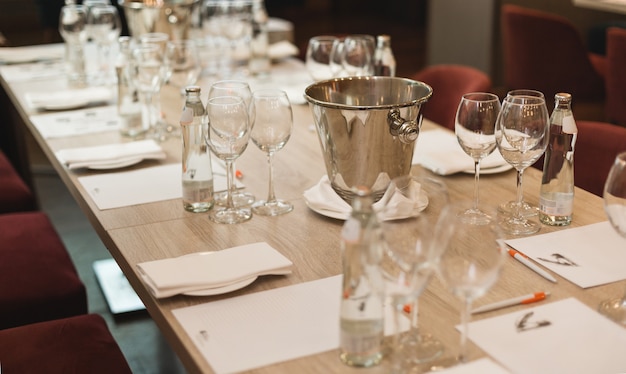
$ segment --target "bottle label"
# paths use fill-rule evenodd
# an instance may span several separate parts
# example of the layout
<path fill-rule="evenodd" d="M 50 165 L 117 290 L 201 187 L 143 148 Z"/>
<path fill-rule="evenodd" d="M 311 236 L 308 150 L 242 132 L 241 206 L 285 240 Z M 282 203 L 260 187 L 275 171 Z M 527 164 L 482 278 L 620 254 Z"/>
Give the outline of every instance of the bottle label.
<path fill-rule="evenodd" d="M 545 197 L 540 197 L 540 211 L 545 214 L 551 216 L 570 216 L 573 212 L 573 194 L 558 194 L 557 199 L 552 199 Z"/>
<path fill-rule="evenodd" d="M 571 114 L 570 116 L 566 116 L 563 118 L 562 125 L 562 130 L 564 133 L 571 134 L 577 134 L 577 128 L 576 123 L 573 116 Z"/>

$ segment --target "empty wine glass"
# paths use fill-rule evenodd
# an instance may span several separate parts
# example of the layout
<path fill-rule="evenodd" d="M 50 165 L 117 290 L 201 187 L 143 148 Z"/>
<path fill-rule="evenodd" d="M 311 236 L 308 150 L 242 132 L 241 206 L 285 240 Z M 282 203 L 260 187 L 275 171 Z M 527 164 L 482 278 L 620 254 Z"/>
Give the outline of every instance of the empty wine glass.
<path fill-rule="evenodd" d="M 333 45 L 338 38 L 334 36 L 323 35 L 321 36 L 316 36 L 311 38 L 308 43 L 305 62 L 306 67 L 310 75 L 315 81 L 319 81 L 333 78 L 333 71 L 331 70 L 330 61 L 331 53 Z"/>
<path fill-rule="evenodd" d="M 463 95 L 456 114 L 455 129 L 456 135 L 459 143 L 464 152 L 473 158 L 475 168 L 474 197 L 472 207 L 466 210 L 461 214 L 470 222 L 481 223 L 486 214 L 479 209 L 479 186 L 480 164 L 481 160 L 493 152 L 496 147 L 495 130 L 495 123 L 501 107 L 499 99 L 496 95 L 489 93 L 476 92 Z"/>
<path fill-rule="evenodd" d="M 227 194 L 225 206 L 216 206 L 209 212 L 209 218 L 215 222 L 229 224 L 239 223 L 250 219 L 252 215 L 251 209 L 247 207 L 235 207 L 231 193 L 234 182 L 234 172 L 233 163 L 244 151 L 247 147 L 251 129 L 248 112 L 248 107 L 239 96 L 220 96 L 209 99 L 207 104 L 208 126 L 206 141 L 212 152 L 226 164 L 227 180 Z"/>
<path fill-rule="evenodd" d="M 83 86 L 87 84 L 84 46 L 88 37 L 86 28 L 87 20 L 87 15 L 86 8 L 81 5 L 67 5 L 62 7 L 59 20 L 59 31 L 65 42 L 65 58 L 66 70 L 69 85 L 79 87 Z"/>
<path fill-rule="evenodd" d="M 443 344 L 431 335 L 420 332 L 418 322 L 418 299 L 435 272 L 440 256 L 446 248 L 448 235 L 433 235 L 437 226 L 448 221 L 447 213 L 448 199 L 447 189 L 444 183 L 437 179 L 410 175 L 393 179 L 388 188 L 388 193 L 399 194 L 416 201 L 414 194 L 420 194 L 428 199 L 428 207 L 418 215 L 404 220 L 388 220 L 382 222 L 384 251 L 381 266 L 386 282 L 386 296 L 394 310 L 394 325 L 395 329 L 391 355 L 391 360 L 394 372 L 410 371 L 418 365 L 439 357 L 444 351 Z M 403 332 L 407 324 L 409 331 Z"/>
<path fill-rule="evenodd" d="M 439 273 L 443 282 L 452 293 L 462 299 L 461 331 L 460 348 L 455 362 L 462 363 L 468 362 L 468 349 L 467 345 L 470 316 L 473 301 L 485 294 L 497 280 L 506 254 L 503 241 L 503 236 L 496 221 L 494 214 L 485 215 L 482 223 L 478 224 L 471 223 L 464 219 L 461 213 L 465 210 L 462 204 L 457 204 L 452 206 L 447 223 L 439 227 L 440 235 L 449 235 L 449 240 L 447 248 L 441 257 L 439 265 Z"/>
<path fill-rule="evenodd" d="M 345 72 L 348 76 L 371 76 L 374 72 L 374 64 L 373 57 L 375 45 L 375 41 L 373 37 L 369 35 L 350 35 L 345 38 L 343 42 L 342 65 Z"/>
<path fill-rule="evenodd" d="M 603 197 L 604 201 L 604 208 L 609 221 L 616 232 L 626 239 L 626 151 L 616 156 L 615 160 L 611 168 L 604 187 Z M 600 313 L 621 324 L 626 326 L 626 294 L 620 298 L 614 298 L 601 302 L 599 309 Z"/>
<path fill-rule="evenodd" d="M 168 83 L 180 89 L 182 95 L 184 95 L 185 87 L 196 84 L 201 72 L 202 68 L 196 42 L 192 40 L 167 41 L 165 56 L 170 73 Z"/>
<path fill-rule="evenodd" d="M 224 80 L 213 83 L 210 87 L 208 97 L 209 99 L 214 97 L 223 96 L 240 96 L 248 108 L 249 120 L 251 124 L 254 124 L 255 114 L 254 104 L 252 98 L 252 92 L 248 84 L 244 81 L 232 80 Z M 230 194 L 236 207 L 243 207 L 252 205 L 256 200 L 254 195 L 248 192 L 236 188 L 235 184 L 232 184 Z M 214 196 L 216 205 L 226 206 L 226 198 L 229 192 L 227 191 L 216 192 Z"/>
<path fill-rule="evenodd" d="M 266 200 L 257 201 L 252 205 L 252 209 L 255 214 L 270 216 L 280 215 L 289 212 L 293 210 L 293 205 L 287 201 L 281 200 L 276 198 L 274 189 L 273 166 L 273 159 L 274 153 L 283 148 L 290 137 L 293 125 L 293 118 L 291 105 L 286 93 L 284 91 L 272 89 L 254 91 L 253 100 L 255 111 L 255 118 L 251 135 L 252 140 L 262 151 L 267 152 L 269 168 L 269 179 L 268 196 Z"/>
<path fill-rule="evenodd" d="M 101 82 L 104 84 L 114 84 L 114 72 L 111 61 L 111 46 L 116 43 L 121 33 L 121 22 L 117 8 L 111 5 L 95 5 L 90 8 L 88 22 L 91 26 L 91 35 L 97 46 L 99 71 L 95 82 Z"/>
<path fill-rule="evenodd" d="M 335 78 L 348 76 L 343 66 L 344 50 L 344 38 L 339 38 L 334 40 L 331 49 L 329 57 L 329 64 L 332 75 Z"/>
<path fill-rule="evenodd" d="M 525 217 L 522 211 L 523 203 L 523 174 L 525 169 L 539 159 L 545 151 L 549 138 L 549 116 L 544 98 L 525 91 L 520 91 L 513 94 L 509 93 L 503 102 L 501 111 L 496 124 L 496 143 L 503 158 L 517 170 L 517 202 L 512 206 L 513 210 L 512 214 L 506 215 L 501 222 L 502 228 L 506 233 L 514 235 L 525 235 L 535 233 L 540 229 L 540 224 Z"/>
<path fill-rule="evenodd" d="M 160 94 L 162 86 L 168 81 L 172 70 L 169 68 L 168 61 L 165 57 L 166 50 L 169 39 L 169 34 L 161 32 L 142 33 L 139 37 L 140 45 L 154 45 L 159 49 L 162 56 L 162 60 L 161 64 L 159 86 L 152 95 L 151 104 L 152 112 L 151 116 L 153 116 L 151 132 L 152 137 L 158 141 L 165 141 L 168 137 L 179 129 L 179 126 L 173 126 L 167 123 L 162 119 L 161 102 Z"/>
<path fill-rule="evenodd" d="M 511 201 L 505 202 L 498 206 L 498 211 L 501 213 L 511 215 L 513 214 L 515 209 L 518 209 L 520 214 L 525 217 L 530 217 L 534 216 L 538 214 L 538 210 L 536 206 L 532 206 L 527 201 L 522 200 L 521 206 L 515 199 Z M 507 93 L 507 97 L 512 96 L 524 95 L 535 96 L 540 97 L 545 99 L 544 94 L 540 91 L 524 89 L 517 90 L 512 90 Z"/>

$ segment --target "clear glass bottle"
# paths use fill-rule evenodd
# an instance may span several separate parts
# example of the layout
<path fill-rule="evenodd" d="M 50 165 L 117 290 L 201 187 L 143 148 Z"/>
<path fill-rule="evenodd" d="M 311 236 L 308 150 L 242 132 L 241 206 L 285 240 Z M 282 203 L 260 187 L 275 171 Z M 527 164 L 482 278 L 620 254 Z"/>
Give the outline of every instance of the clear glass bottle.
<path fill-rule="evenodd" d="M 376 45 L 374 57 L 374 75 L 379 76 L 395 76 L 396 70 L 396 61 L 391 46 L 391 39 L 389 35 L 378 35 L 376 41 Z"/>
<path fill-rule="evenodd" d="M 540 191 L 539 214 L 540 221 L 545 224 L 555 226 L 562 226 L 571 224 L 573 212 L 574 188 L 574 150 L 578 131 L 571 108 L 572 96 L 568 93 L 556 93 L 555 98 L 555 107 L 550 119 L 550 136 L 549 143 L 544 156 L 543 176 Z"/>
<path fill-rule="evenodd" d="M 265 6 L 264 0 L 253 0 L 252 5 L 252 21 L 251 19 L 252 33 L 250 43 L 250 57 L 248 69 L 253 76 L 265 76 L 269 74 L 270 66 L 270 61 L 268 53 L 269 44 L 268 29 L 268 15 Z"/>
<path fill-rule="evenodd" d="M 340 312 L 340 359 L 349 366 L 366 367 L 377 365 L 383 358 L 384 315 L 384 283 L 380 266 L 382 256 L 381 239 L 381 227 L 372 206 L 373 198 L 368 188 L 357 188 L 352 203 L 352 213 L 345 223 L 341 233 L 343 276 L 343 281 Z"/>
<path fill-rule="evenodd" d="M 186 99 L 180 120 L 182 139 L 182 175 L 183 205 L 185 210 L 192 212 L 206 212 L 214 206 L 213 184 L 213 177 L 210 151 L 205 141 L 205 134 L 208 127 L 206 110 L 200 98 L 201 90 L 199 86 L 189 86 L 185 88 Z"/>
<path fill-rule="evenodd" d="M 137 90 L 133 84 L 130 75 L 131 46 L 132 40 L 129 36 L 123 36 L 118 38 L 119 51 L 115 64 L 117 79 L 118 94 L 117 99 L 117 112 L 121 119 L 121 124 L 120 131 L 123 136 L 128 136 L 134 138 L 143 135 L 149 129 L 143 125 L 141 113 L 141 104 Z"/>

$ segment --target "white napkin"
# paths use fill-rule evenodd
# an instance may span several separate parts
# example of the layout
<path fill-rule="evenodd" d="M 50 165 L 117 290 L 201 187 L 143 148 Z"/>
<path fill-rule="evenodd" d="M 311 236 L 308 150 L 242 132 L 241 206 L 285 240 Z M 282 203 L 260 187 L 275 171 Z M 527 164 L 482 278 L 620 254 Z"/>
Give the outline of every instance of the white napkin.
<path fill-rule="evenodd" d="M 90 88 L 61 90 L 52 92 L 30 92 L 25 94 L 25 98 L 28 104 L 31 108 L 38 109 L 59 110 L 82 107 L 94 103 L 107 102 L 113 100 L 113 93 L 111 89 L 106 87 L 88 87 Z"/>
<path fill-rule="evenodd" d="M 118 164 L 123 165 L 128 162 L 139 161 L 145 159 L 164 159 L 166 155 L 161 146 L 151 139 L 124 143 L 119 143 L 96 146 L 67 149 L 60 150 L 56 152 L 56 157 L 70 169 L 90 167 L 103 167 Z"/>
<path fill-rule="evenodd" d="M 62 59 L 64 55 L 64 50 L 51 45 L 50 46 L 24 47 L 6 47 L 0 48 L 0 63 L 12 64 L 41 61 Z"/>
<path fill-rule="evenodd" d="M 137 265 L 143 280 L 156 298 L 163 298 L 183 293 L 227 286 L 257 276 L 273 274 L 286 274 L 291 273 L 292 262 L 264 241 L 213 252 L 204 252 L 172 258 L 141 263 Z"/>
<path fill-rule="evenodd" d="M 474 167 L 474 162 L 472 158 L 464 152 L 459 144 L 455 134 L 448 130 L 432 130 L 422 131 L 419 136 L 416 145 L 412 161 L 413 164 L 419 164 L 428 169 L 440 175 L 448 175 L 464 171 L 473 171 Z M 481 160 L 481 169 L 489 169 L 508 165 L 496 148 L 493 153 Z"/>
<path fill-rule="evenodd" d="M 428 203 L 428 197 L 424 194 L 420 193 L 421 188 L 419 183 L 415 182 L 411 189 L 411 198 L 406 197 L 400 193 L 387 191 L 383 197 L 373 205 L 374 209 L 378 212 L 381 220 L 390 220 L 401 219 L 415 216 L 425 209 Z M 324 175 L 317 184 L 305 191 L 303 195 L 308 206 L 313 210 L 323 215 L 339 219 L 347 219 L 351 212 L 351 206 L 340 197 L 332 188 L 327 175 Z"/>
<path fill-rule="evenodd" d="M 268 50 L 268 56 L 273 60 L 277 60 L 298 55 L 299 49 L 295 45 L 288 41 L 280 41 L 269 45 Z"/>

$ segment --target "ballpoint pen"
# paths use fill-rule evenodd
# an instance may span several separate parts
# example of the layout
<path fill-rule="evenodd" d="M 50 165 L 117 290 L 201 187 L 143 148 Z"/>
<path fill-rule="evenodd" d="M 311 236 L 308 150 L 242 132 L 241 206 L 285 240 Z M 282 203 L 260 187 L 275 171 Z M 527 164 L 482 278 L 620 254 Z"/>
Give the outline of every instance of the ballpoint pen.
<path fill-rule="evenodd" d="M 508 250 L 509 255 L 517 260 L 535 272 L 551 282 L 555 283 L 558 281 L 554 277 L 529 260 L 528 257 L 517 251 L 513 249 Z"/>
<path fill-rule="evenodd" d="M 546 291 L 544 292 L 538 292 L 502 301 L 490 304 L 475 309 L 470 313 L 474 314 L 486 312 L 495 310 L 511 306 L 519 305 L 528 304 L 540 301 L 545 299 L 550 293 Z"/>

